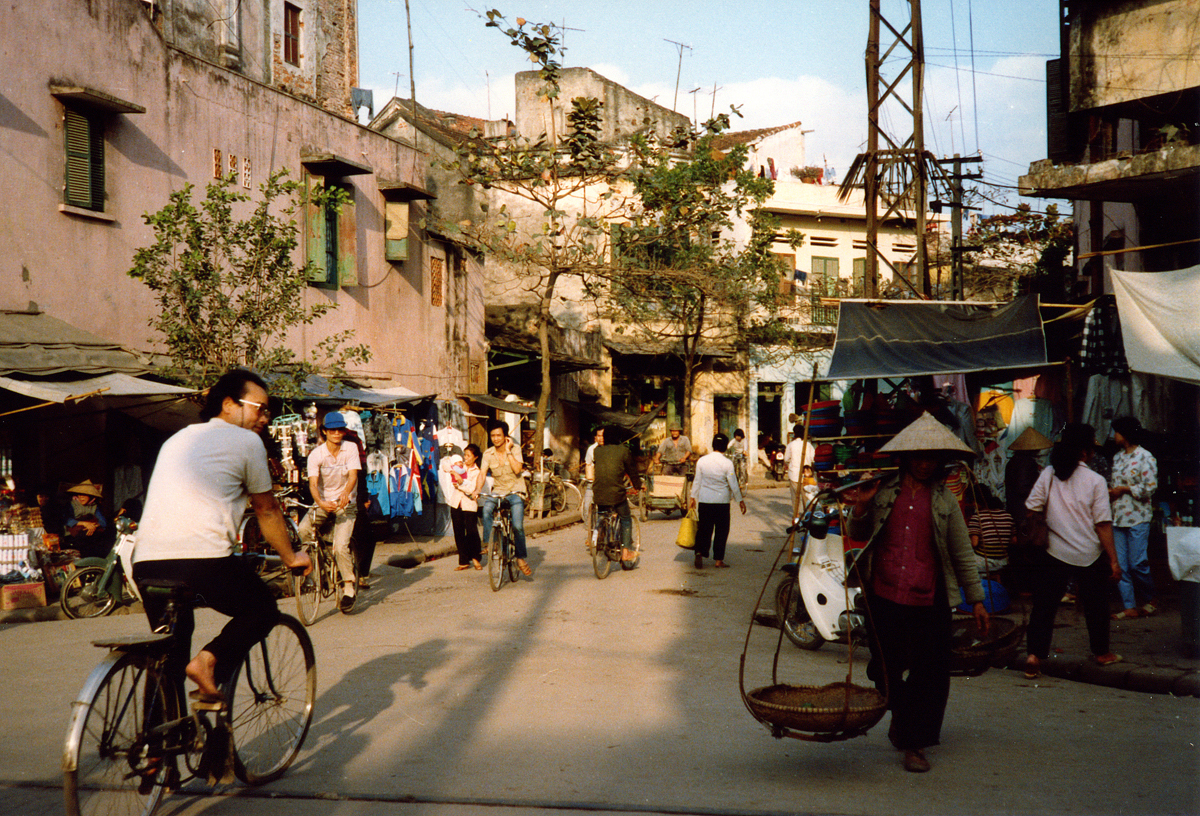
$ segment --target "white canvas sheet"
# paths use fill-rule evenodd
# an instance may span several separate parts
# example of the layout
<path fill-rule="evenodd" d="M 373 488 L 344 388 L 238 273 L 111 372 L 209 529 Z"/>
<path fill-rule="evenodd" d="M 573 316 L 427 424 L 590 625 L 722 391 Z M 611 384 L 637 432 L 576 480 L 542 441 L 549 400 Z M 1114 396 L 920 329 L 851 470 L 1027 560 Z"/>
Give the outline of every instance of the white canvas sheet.
<path fill-rule="evenodd" d="M 1127 360 L 1132 370 L 1200 384 L 1200 321 L 1197 317 L 1197 309 L 1200 302 L 1200 265 L 1187 268 L 1162 272 L 1132 272 L 1109 270 L 1117 302 Z"/>

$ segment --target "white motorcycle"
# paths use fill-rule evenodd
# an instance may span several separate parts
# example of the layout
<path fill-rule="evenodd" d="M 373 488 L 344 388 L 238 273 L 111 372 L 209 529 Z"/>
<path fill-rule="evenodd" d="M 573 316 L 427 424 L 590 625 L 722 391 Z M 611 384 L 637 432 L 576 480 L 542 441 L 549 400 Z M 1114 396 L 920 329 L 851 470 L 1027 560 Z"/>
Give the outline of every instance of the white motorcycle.
<path fill-rule="evenodd" d="M 842 536 L 829 533 L 831 517 L 822 506 L 822 499 L 828 500 L 836 494 L 826 489 L 817 496 L 794 526 L 796 534 L 792 561 L 780 567 L 785 575 L 776 588 L 775 605 L 777 620 L 790 641 L 802 649 L 817 650 L 827 641 L 847 642 L 851 633 L 857 641 L 865 636 L 865 600 L 859 587 L 846 585 L 846 577 L 861 550 L 844 551 Z M 854 485 L 847 485 L 836 492 L 848 489 Z"/>

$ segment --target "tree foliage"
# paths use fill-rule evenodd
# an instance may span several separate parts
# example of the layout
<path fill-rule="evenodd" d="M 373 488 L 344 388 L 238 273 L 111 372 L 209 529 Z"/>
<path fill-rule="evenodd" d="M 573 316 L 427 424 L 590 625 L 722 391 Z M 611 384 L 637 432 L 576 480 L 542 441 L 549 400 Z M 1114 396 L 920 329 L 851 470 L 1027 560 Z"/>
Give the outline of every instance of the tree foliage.
<path fill-rule="evenodd" d="M 137 250 L 129 275 L 145 283 L 155 293 L 160 309 L 149 325 L 162 335 L 171 362 L 163 373 L 190 387 L 205 388 L 231 367 L 241 366 L 280 376 L 275 387 L 287 396 L 308 374 L 320 372 L 338 378 L 345 375 L 345 366 L 369 361 L 370 351 L 364 346 L 346 346 L 352 333 L 347 331 L 328 336 L 317 345 L 308 359 L 300 359 L 285 343 L 294 328 L 313 324 L 335 306 L 331 304 L 304 305 L 310 269 L 294 260 L 298 246 L 299 186 L 282 170 L 271 174 L 260 186 L 257 200 L 237 189 L 233 175 L 209 182 L 204 198 L 197 203 L 190 184 L 171 194 L 166 207 L 142 217 L 154 232 L 154 243 Z M 338 188 L 317 189 L 309 193 L 311 206 L 339 205 L 346 193 Z"/>
<path fill-rule="evenodd" d="M 1022 291 L 1034 291 L 1046 297 L 1061 301 L 1068 288 L 1066 279 L 1075 238 L 1073 223 L 1060 215 L 1055 204 L 1049 204 L 1044 212 L 1034 212 L 1027 203 L 1021 203 L 1013 212 L 992 215 L 982 219 L 967 237 L 967 244 L 980 249 L 971 256 L 971 262 L 965 273 L 968 294 L 973 298 L 1005 300 Z"/>
<path fill-rule="evenodd" d="M 773 181 L 758 178 L 746 168 L 747 147 L 739 146 L 724 152 L 714 149 L 715 137 L 730 126 L 730 114 L 721 114 L 697 129 L 678 130 L 661 139 L 650 121 L 615 145 L 601 142 L 604 106 L 598 98 L 576 97 L 565 112 L 566 131 L 488 139 L 475 132 L 458 149 L 452 168 L 464 183 L 507 193 L 511 200 L 494 208 L 482 201 L 483 217 L 456 225 L 463 235 L 490 258 L 523 272 L 528 288 L 538 294 L 543 375 L 537 420 L 541 429 L 550 386 L 547 328 L 556 287 L 562 276 L 577 276 L 616 330 L 667 348 L 685 361 L 685 399 L 689 402 L 701 346 L 713 341 L 742 347 L 750 329 L 767 325 L 776 305 L 781 269 L 770 249 L 779 223 L 760 208 L 773 189 Z M 532 24 L 520 18 L 510 24 L 499 11 L 486 12 L 486 25 L 500 30 L 539 67 L 540 95 L 551 108 L 550 123 L 555 122 L 560 93 L 560 36 L 555 26 Z M 749 240 L 735 240 L 735 220 L 745 219 L 750 232 Z M 509 209 L 513 199 L 525 202 L 522 214 Z M 795 232 L 788 237 L 796 245 L 802 238 Z"/>

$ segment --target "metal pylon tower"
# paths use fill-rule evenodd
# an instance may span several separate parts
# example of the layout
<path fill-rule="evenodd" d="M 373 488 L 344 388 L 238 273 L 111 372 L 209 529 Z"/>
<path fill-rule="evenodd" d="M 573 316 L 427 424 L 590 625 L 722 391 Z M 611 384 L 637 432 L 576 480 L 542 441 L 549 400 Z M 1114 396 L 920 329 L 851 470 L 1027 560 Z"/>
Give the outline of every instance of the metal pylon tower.
<path fill-rule="evenodd" d="M 861 185 L 865 192 L 868 255 L 865 263 L 864 296 L 877 298 L 880 260 L 900 280 L 911 280 L 914 292 L 929 299 L 931 292 L 925 236 L 927 199 L 931 176 L 941 172 L 932 155 L 924 149 L 922 104 L 924 79 L 924 58 L 920 0 L 905 0 L 901 3 L 908 22 L 894 25 L 883 13 L 880 0 L 869 0 L 870 14 L 868 42 L 866 52 L 868 136 L 867 151 L 857 157 L 843 181 L 840 195 L 845 200 L 852 188 Z M 902 275 L 881 250 L 878 240 L 879 224 L 898 220 L 912 226 L 917 249 L 908 264 L 915 275 Z M 889 122 L 882 121 L 885 110 Z"/>

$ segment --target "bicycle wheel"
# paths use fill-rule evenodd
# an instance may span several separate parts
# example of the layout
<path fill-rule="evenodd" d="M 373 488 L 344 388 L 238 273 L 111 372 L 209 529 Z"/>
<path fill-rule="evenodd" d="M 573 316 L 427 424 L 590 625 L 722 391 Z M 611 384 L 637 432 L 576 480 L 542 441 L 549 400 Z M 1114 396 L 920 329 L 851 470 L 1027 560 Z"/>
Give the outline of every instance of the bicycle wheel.
<path fill-rule="evenodd" d="M 64 795 L 67 816 L 149 816 L 159 804 L 175 767 L 174 757 L 164 761 L 161 754 L 152 750 L 145 737 L 145 732 L 151 724 L 178 718 L 178 703 L 172 684 L 153 681 L 142 657 L 120 652 L 111 652 L 89 678 L 75 703 L 64 749 Z"/>
<path fill-rule="evenodd" d="M 518 567 L 516 562 L 515 547 L 515 543 L 511 529 L 506 526 L 502 538 L 505 555 L 505 563 L 510 583 L 516 583 L 518 574 Z"/>
<path fill-rule="evenodd" d="M 504 550 L 501 532 L 494 529 L 492 539 L 489 545 L 488 562 L 489 581 L 493 591 L 498 591 L 503 584 L 505 567 L 504 562 Z"/>
<path fill-rule="evenodd" d="M 313 624 L 317 617 L 322 596 L 321 577 L 321 557 L 319 553 L 320 547 L 310 547 L 308 551 L 312 564 L 312 569 L 308 575 L 291 575 L 293 591 L 296 597 L 298 617 L 307 626 Z"/>
<path fill-rule="evenodd" d="M 60 591 L 60 607 L 67 616 L 72 619 L 104 616 L 112 611 L 116 604 L 116 596 L 107 591 L 102 591 L 100 580 L 106 569 L 98 566 L 90 566 L 77 569 L 72 572 Z"/>
<path fill-rule="evenodd" d="M 332 546 L 323 541 L 319 545 L 321 552 L 320 556 L 321 562 L 321 594 L 323 598 L 333 597 L 341 588 L 338 569 L 333 555 Z"/>
<path fill-rule="evenodd" d="M 316 671 L 313 645 L 302 625 L 288 614 L 282 616 L 264 639 L 253 645 L 226 687 L 225 694 L 229 703 L 228 716 L 234 752 L 234 771 L 239 780 L 252 785 L 264 784 L 280 777 L 295 759 L 310 727 L 316 694 Z"/>
<path fill-rule="evenodd" d="M 597 578 L 602 580 L 607 577 L 611 568 L 611 563 L 608 552 L 612 542 L 612 524 L 606 513 L 597 519 L 598 533 L 592 555 L 594 571 Z"/>
<path fill-rule="evenodd" d="M 581 490 L 575 483 L 568 481 L 563 481 L 563 492 L 565 505 L 565 509 L 576 508 L 580 509 L 580 519 L 582 519 L 582 510 L 583 496 Z"/>
<path fill-rule="evenodd" d="M 623 570 L 632 570 L 637 567 L 640 561 L 640 524 L 635 518 L 632 521 L 633 532 L 632 539 L 633 549 L 636 554 L 632 560 L 628 560 L 622 559 L 620 563 Z"/>

